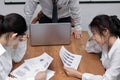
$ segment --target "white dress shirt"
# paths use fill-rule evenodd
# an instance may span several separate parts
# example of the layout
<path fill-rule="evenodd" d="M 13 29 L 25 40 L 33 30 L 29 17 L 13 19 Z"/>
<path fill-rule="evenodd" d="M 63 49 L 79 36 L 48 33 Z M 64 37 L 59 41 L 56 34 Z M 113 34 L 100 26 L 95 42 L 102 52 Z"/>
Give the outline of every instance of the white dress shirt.
<path fill-rule="evenodd" d="M 103 65 L 106 70 L 104 74 L 102 75 L 96 75 L 89 73 L 83 73 L 82 78 L 82 80 L 120 80 L 120 40 L 118 37 L 117 39 L 114 43 L 109 52 L 108 51 L 108 46 L 106 44 L 101 47 L 96 43 L 98 42 L 92 41 L 88 41 L 86 48 L 86 50 L 90 52 L 91 49 L 91 52 L 95 51 L 96 49 L 96 52 L 100 52 L 101 50 L 102 54 L 101 60 Z M 94 46 L 98 45 L 97 46 L 97 47 Z M 94 49 L 95 47 L 95 50 Z"/>
<path fill-rule="evenodd" d="M 9 75 L 12 68 L 12 61 L 17 62 L 21 61 L 21 60 L 23 57 L 25 53 L 26 49 L 26 41 L 23 41 L 22 43 L 21 41 L 16 49 L 14 49 L 10 47 L 3 47 L 0 43 L 0 80 L 19 80 L 21 79 L 13 78 L 9 77 L 8 75 Z"/>
<path fill-rule="evenodd" d="M 64 18 L 70 16 L 74 19 L 75 23 L 75 29 L 81 30 L 80 23 L 81 25 L 80 20 L 81 19 L 80 15 L 81 17 L 80 13 L 80 9 L 79 0 L 58 0 L 57 4 L 58 6 L 58 18 Z M 36 2 L 39 2 L 42 8 L 42 12 L 47 16 L 50 18 L 52 18 L 52 11 L 53 5 L 52 4 L 52 0 L 27 0 L 25 4 L 25 8 L 24 9 L 26 16 L 27 23 L 29 24 L 31 19 L 33 15 L 35 10 L 36 10 L 38 3 Z"/>

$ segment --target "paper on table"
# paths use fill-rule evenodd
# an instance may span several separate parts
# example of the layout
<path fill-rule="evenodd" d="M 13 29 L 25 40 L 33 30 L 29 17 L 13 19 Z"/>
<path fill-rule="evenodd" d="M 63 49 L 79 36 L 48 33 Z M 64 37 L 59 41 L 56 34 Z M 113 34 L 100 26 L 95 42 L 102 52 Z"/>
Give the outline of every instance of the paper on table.
<path fill-rule="evenodd" d="M 69 67 L 71 67 L 77 70 L 78 67 L 82 57 L 81 55 L 78 55 L 70 53 L 69 51 L 64 48 L 64 46 L 62 46 L 59 53 L 61 59 L 64 65 L 64 66 Z"/>
<path fill-rule="evenodd" d="M 46 53 L 44 52 L 43 54 L 38 57 L 25 60 L 25 62 L 29 67 L 31 69 L 38 69 L 42 71 L 48 70 L 47 69 L 51 63 L 53 59 L 53 58 Z"/>
<path fill-rule="evenodd" d="M 53 58 L 46 53 L 44 53 L 38 57 L 33 58 L 25 60 L 25 62 L 20 66 L 16 69 L 11 72 L 11 76 L 12 75 L 18 78 L 22 78 L 23 77 L 27 79 L 29 77 L 30 78 L 34 78 L 34 76 L 35 76 L 37 72 L 42 71 L 43 71 L 47 70 L 49 66 L 53 59 Z M 49 75 L 54 75 L 52 74 L 51 73 L 51 72 L 50 71 Z"/>
<path fill-rule="evenodd" d="M 46 76 L 47 79 L 45 80 L 49 80 L 53 75 L 54 77 L 55 71 L 49 70 L 48 70 L 47 71 L 47 78 Z"/>
<path fill-rule="evenodd" d="M 23 64 L 18 67 L 17 69 L 13 70 L 10 74 L 16 77 L 21 77 L 25 76 L 30 75 L 29 72 L 33 71 L 31 70 L 30 69 L 24 62 Z"/>
<path fill-rule="evenodd" d="M 51 70 L 48 69 L 47 72 L 46 80 L 50 80 L 49 79 L 54 76 L 55 72 Z M 32 76 L 28 76 L 20 77 L 19 80 L 35 80 L 33 74 Z"/>

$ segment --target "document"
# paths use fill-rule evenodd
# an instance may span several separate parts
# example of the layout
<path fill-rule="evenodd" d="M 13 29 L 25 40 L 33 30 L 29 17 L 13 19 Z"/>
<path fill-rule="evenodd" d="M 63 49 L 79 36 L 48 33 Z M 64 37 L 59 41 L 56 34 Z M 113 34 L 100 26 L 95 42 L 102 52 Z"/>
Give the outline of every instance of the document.
<path fill-rule="evenodd" d="M 40 71 L 47 71 L 47 79 L 45 80 L 48 80 L 53 76 L 55 72 L 51 70 L 48 70 L 48 68 L 51 63 L 53 59 L 53 58 L 46 53 L 44 52 L 43 54 L 37 57 L 25 60 L 23 64 L 16 69 L 11 72 L 11 76 L 12 75 L 18 78 L 22 78 L 20 79 L 24 78 L 24 80 L 30 79 L 28 80 L 34 80 L 35 75 Z"/>
<path fill-rule="evenodd" d="M 10 74 L 22 80 L 34 80 L 35 75 L 40 71 L 47 71 L 47 75 L 46 80 L 49 80 L 53 75 L 54 77 L 55 71 L 49 70 L 48 68 L 51 63 L 53 60 L 53 58 L 45 52 L 43 54 L 37 57 L 32 58 L 28 59 L 26 59 L 22 65 L 20 65 L 17 69 L 13 70 Z M 71 53 L 66 49 L 64 48 L 66 47 L 62 46 L 59 52 L 60 57 L 64 65 L 64 66 L 73 68 L 77 70 L 78 67 L 80 63 L 82 56 L 80 55 L 78 55 Z"/>
<path fill-rule="evenodd" d="M 25 60 L 25 62 L 29 67 L 29 68 L 33 70 L 36 69 L 40 69 L 38 70 L 43 71 L 47 70 L 47 69 L 51 63 L 53 59 L 53 58 L 46 53 L 43 53 L 43 54 L 37 57 Z"/>
<path fill-rule="evenodd" d="M 59 52 L 60 57 L 64 65 L 64 66 L 73 68 L 77 70 L 81 60 L 82 56 L 80 55 L 78 55 L 71 53 L 67 50 L 66 50 L 64 46 L 62 46 Z"/>

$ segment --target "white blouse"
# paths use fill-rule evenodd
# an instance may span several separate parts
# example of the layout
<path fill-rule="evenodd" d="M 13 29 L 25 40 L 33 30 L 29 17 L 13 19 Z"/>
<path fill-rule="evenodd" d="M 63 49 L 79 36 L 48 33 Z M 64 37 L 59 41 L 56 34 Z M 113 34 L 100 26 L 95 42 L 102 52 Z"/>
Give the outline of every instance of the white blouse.
<path fill-rule="evenodd" d="M 79 0 L 58 0 L 57 4 L 58 8 L 58 18 L 66 18 L 64 17 L 72 16 L 73 20 L 74 18 L 75 24 L 75 29 L 81 29 L 80 25 L 81 23 L 80 19 L 81 21 L 81 17 L 80 10 L 81 12 L 80 7 Z M 37 7 L 38 3 L 36 2 L 39 2 L 41 7 L 42 7 L 42 12 L 50 18 L 52 18 L 52 11 L 53 5 L 52 4 L 52 0 L 26 0 L 24 11 L 26 15 L 27 24 L 30 24 L 30 21 Z"/>
<path fill-rule="evenodd" d="M 98 42 L 92 41 L 88 41 L 87 43 L 86 50 L 89 52 L 94 52 L 92 51 L 99 53 L 97 52 L 102 52 L 102 55 L 101 60 L 103 65 L 106 70 L 104 74 L 102 75 L 96 75 L 89 73 L 83 73 L 82 78 L 82 80 L 120 80 L 120 40 L 118 37 L 117 39 L 114 43 L 109 52 L 108 51 L 108 47 L 107 45 L 103 45 L 101 48 L 97 43 Z"/>
<path fill-rule="evenodd" d="M 26 46 L 27 48 L 26 43 L 27 45 L 26 41 L 23 41 L 22 43 L 21 41 L 16 49 L 14 49 L 10 47 L 3 47 L 0 43 L 0 80 L 20 80 L 16 78 L 12 78 L 8 76 L 12 68 L 12 63 L 13 61 L 16 62 L 22 61 L 21 60 L 23 57 L 26 51 Z"/>

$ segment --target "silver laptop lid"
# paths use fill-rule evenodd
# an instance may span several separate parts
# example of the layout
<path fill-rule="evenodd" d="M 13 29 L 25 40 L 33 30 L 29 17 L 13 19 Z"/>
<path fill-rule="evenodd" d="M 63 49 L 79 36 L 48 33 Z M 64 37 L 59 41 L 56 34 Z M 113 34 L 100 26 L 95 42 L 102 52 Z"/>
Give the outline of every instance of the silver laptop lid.
<path fill-rule="evenodd" d="M 30 29 L 30 33 L 31 45 L 56 45 L 65 44 L 69 44 L 70 42 L 71 27 L 71 24 L 69 23 L 47 23 L 43 24 L 31 24 Z"/>

